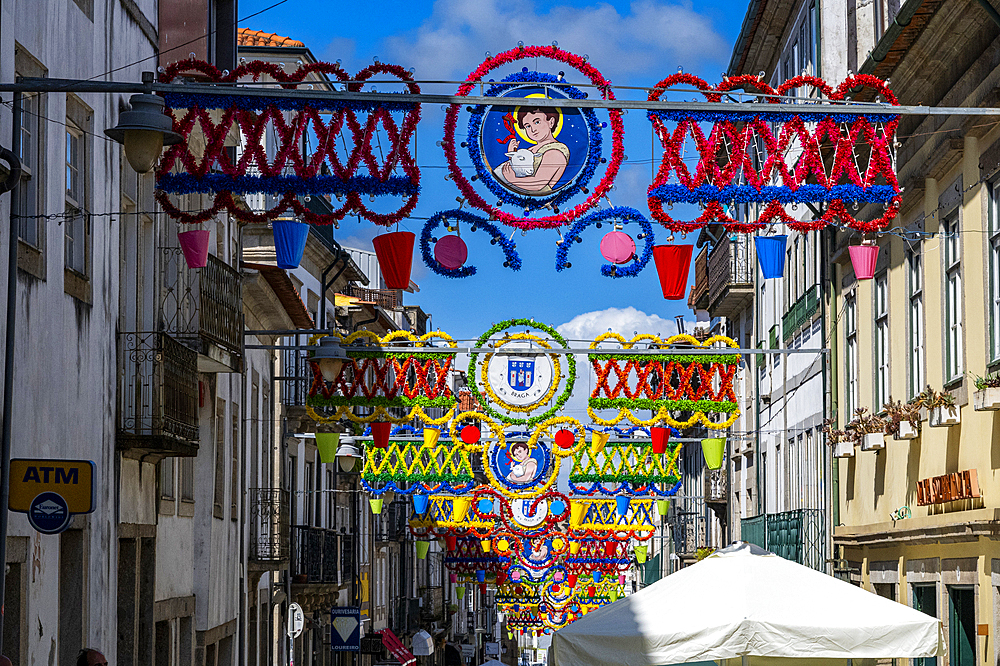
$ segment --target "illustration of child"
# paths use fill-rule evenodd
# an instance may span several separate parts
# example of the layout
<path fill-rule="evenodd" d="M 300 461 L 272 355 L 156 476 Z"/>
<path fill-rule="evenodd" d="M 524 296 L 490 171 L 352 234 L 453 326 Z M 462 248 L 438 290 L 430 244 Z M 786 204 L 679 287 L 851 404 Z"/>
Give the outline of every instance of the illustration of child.
<path fill-rule="evenodd" d="M 553 133 L 559 119 L 557 111 L 551 109 L 531 108 L 521 108 L 517 114 L 517 123 L 534 144 L 527 148 L 519 148 L 519 140 L 515 137 L 510 139 L 506 154 L 509 160 L 495 169 L 494 174 L 503 182 L 524 193 L 539 196 L 551 194 L 555 185 L 563 175 L 569 163 L 570 152 L 567 146 L 554 138 Z M 526 163 L 530 157 L 531 165 Z"/>
<path fill-rule="evenodd" d="M 512 463 L 510 470 L 507 476 L 507 480 L 513 483 L 522 484 L 529 482 L 534 478 L 537 472 L 537 461 L 532 458 L 527 443 L 523 442 L 515 442 L 510 445 L 508 453 Z"/>

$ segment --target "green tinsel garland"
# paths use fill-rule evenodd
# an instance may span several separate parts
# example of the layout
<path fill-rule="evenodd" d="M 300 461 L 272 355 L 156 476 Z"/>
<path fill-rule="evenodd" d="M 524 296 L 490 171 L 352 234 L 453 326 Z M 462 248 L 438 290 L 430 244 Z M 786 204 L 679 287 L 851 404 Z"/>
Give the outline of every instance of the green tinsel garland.
<path fill-rule="evenodd" d="M 637 475 L 631 474 L 627 475 L 607 474 L 578 474 L 569 476 L 569 481 L 575 483 L 613 482 L 617 483 L 626 482 L 634 484 L 643 485 L 651 483 L 665 483 L 671 485 L 675 484 L 681 479 L 674 475 Z"/>
<path fill-rule="evenodd" d="M 672 354 L 662 358 L 649 355 L 615 354 L 598 353 L 596 354 L 588 354 L 588 360 L 592 361 L 623 360 L 636 362 L 645 364 L 650 362 L 662 360 L 688 364 L 695 363 L 701 364 L 716 363 L 727 365 L 737 365 L 741 359 L 740 354 L 710 355 L 695 355 L 691 354 L 677 355 Z"/>
<path fill-rule="evenodd" d="M 590 398 L 588 402 L 589 407 L 598 410 L 627 408 L 633 410 L 647 410 L 658 411 L 661 407 L 665 407 L 670 411 L 681 411 L 711 413 L 731 413 L 737 409 L 737 404 L 729 401 L 721 402 L 706 400 L 693 401 L 689 400 L 663 400 L 616 398 Z"/>

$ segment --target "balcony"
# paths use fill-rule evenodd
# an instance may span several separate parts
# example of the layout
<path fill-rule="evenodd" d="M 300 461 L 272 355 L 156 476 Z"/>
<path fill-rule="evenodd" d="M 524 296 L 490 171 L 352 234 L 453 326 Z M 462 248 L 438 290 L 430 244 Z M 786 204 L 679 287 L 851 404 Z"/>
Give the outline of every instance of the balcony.
<path fill-rule="evenodd" d="M 733 317 L 749 305 L 753 297 L 754 287 L 753 283 L 754 271 L 750 263 L 749 236 L 740 235 L 734 240 L 724 238 L 713 247 L 708 257 L 708 309 L 712 317 Z"/>
<path fill-rule="evenodd" d="M 198 354 L 164 332 L 127 332 L 120 334 L 118 348 L 119 390 L 116 447 L 127 457 L 154 461 L 167 456 L 191 457 L 197 455 L 199 438 L 198 397 Z"/>
<path fill-rule="evenodd" d="M 161 293 L 160 312 L 160 327 L 194 350 L 198 353 L 198 368 L 200 372 L 239 372 L 242 367 L 242 337 L 243 333 L 242 288 L 239 272 L 210 253 L 206 267 L 195 270 L 187 268 L 180 247 L 160 247 L 160 268 Z"/>
<path fill-rule="evenodd" d="M 352 283 L 347 288 L 345 295 L 359 299 L 364 302 L 375 304 L 387 310 L 395 310 L 402 307 L 403 302 L 401 290 L 389 289 L 371 289 L 359 286 Z"/>
<path fill-rule="evenodd" d="M 399 541 L 405 539 L 408 533 L 408 504 L 400 500 L 388 505 L 381 515 L 374 516 L 374 534 L 376 542 Z"/>
<path fill-rule="evenodd" d="M 289 558 L 289 507 L 287 491 L 275 488 L 252 488 L 247 491 L 249 496 L 250 532 L 249 569 L 259 571 L 282 569 L 287 567 Z"/>
<path fill-rule="evenodd" d="M 796 333 L 807 324 L 811 323 L 814 316 L 819 311 L 820 297 L 820 285 L 814 285 L 793 304 L 782 318 L 782 326 L 783 338 L 786 342 L 792 339 Z"/>
<path fill-rule="evenodd" d="M 694 283 L 690 291 L 688 302 L 688 306 L 693 310 L 706 310 L 708 307 L 708 263 L 709 245 L 704 245 L 695 260 L 694 271 Z"/>
<path fill-rule="evenodd" d="M 761 515 L 741 520 L 741 539 L 758 545 L 784 558 L 820 571 L 826 572 L 826 540 L 823 509 L 799 509 L 778 513 Z"/>

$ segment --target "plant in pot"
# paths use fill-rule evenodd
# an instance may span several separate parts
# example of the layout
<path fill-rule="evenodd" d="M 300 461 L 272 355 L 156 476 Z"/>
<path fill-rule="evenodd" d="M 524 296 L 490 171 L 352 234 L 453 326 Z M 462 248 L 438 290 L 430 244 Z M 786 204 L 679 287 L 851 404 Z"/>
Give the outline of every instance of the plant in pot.
<path fill-rule="evenodd" d="M 919 436 L 920 426 L 920 406 L 914 403 L 904 403 L 900 401 L 895 401 L 890 397 L 888 402 L 883 405 L 885 415 L 884 419 L 886 424 L 885 434 L 893 436 L 897 440 L 913 439 Z"/>
<path fill-rule="evenodd" d="M 979 411 L 1000 410 L 1000 372 L 987 374 L 985 377 L 975 376 L 974 383 L 977 390 L 974 392 L 974 406 L 975 410 Z"/>
<path fill-rule="evenodd" d="M 834 456 L 838 458 L 843 458 L 854 457 L 855 453 L 854 448 L 856 443 L 852 436 L 844 430 L 837 429 L 835 420 L 831 419 L 824 420 L 823 432 L 827 435 L 827 442 L 834 448 Z"/>
<path fill-rule="evenodd" d="M 914 399 L 913 403 L 926 408 L 929 413 L 929 426 L 934 427 L 946 427 L 958 424 L 960 420 L 960 415 L 958 411 L 954 396 L 945 392 L 938 392 L 928 386 Z"/>
<path fill-rule="evenodd" d="M 885 445 L 884 436 L 886 425 L 886 421 L 878 415 L 869 413 L 867 408 L 862 407 L 855 410 L 854 419 L 844 427 L 852 438 L 859 442 L 863 451 L 882 449 Z"/>

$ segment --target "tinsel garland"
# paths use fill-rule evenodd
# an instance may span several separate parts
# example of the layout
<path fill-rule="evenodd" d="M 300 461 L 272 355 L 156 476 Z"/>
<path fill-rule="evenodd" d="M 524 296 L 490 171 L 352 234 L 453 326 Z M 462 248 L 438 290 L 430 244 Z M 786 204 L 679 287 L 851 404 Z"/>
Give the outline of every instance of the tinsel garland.
<path fill-rule="evenodd" d="M 334 224 L 351 212 L 385 227 L 406 218 L 414 208 L 420 188 L 420 172 L 408 148 L 420 117 L 420 104 L 387 103 L 383 104 L 336 102 L 314 106 L 306 100 L 244 96 L 199 95 L 194 91 L 169 97 L 168 103 L 184 105 L 185 113 L 173 119 L 173 129 L 186 140 L 166 150 L 158 171 L 158 198 L 169 216 L 186 223 L 199 223 L 225 210 L 244 223 L 262 223 L 292 213 L 314 224 Z M 420 92 L 410 73 L 397 65 L 374 63 L 352 77 L 337 66 L 327 63 L 310 63 L 289 74 L 273 62 L 251 61 L 224 73 L 208 63 L 185 59 L 168 67 L 160 79 L 167 83 L 178 76 L 194 74 L 213 83 L 234 83 L 247 76 L 256 81 L 266 74 L 286 88 L 296 88 L 312 72 L 333 77 L 351 91 L 361 91 L 364 81 L 376 74 L 395 75 L 412 95 Z M 179 194 L 197 192 L 216 193 L 211 210 L 192 214 L 165 203 L 167 191 Z M 281 197 L 276 206 L 261 214 L 251 213 L 232 198 L 232 193 L 266 193 Z M 297 196 L 335 194 L 347 200 L 330 214 L 317 215 L 295 200 Z M 370 197 L 401 196 L 407 198 L 394 213 L 377 213 L 362 203 L 362 195 Z M 242 156 L 233 164 L 225 144 L 235 125 L 245 139 Z M 343 163 L 337 153 L 337 141 L 346 125 L 354 146 Z M 199 129 L 204 135 L 204 147 L 192 154 L 187 139 Z M 278 147 L 271 158 L 266 152 L 264 133 L 277 135 Z M 311 155 L 303 155 L 306 133 L 315 134 L 317 146 Z M 378 158 L 373 143 L 380 127 L 384 130 L 388 147 L 378 146 Z M 404 113 L 398 126 L 391 113 Z M 398 165 L 406 176 L 392 175 Z M 223 109 L 214 118 L 207 109 Z M 169 173 L 177 166 L 184 168 L 184 173 Z M 368 175 L 357 173 L 363 163 Z M 363 125 L 358 113 L 368 115 Z M 322 175 L 324 164 L 332 174 Z M 322 115 L 333 113 L 327 122 Z"/>
<path fill-rule="evenodd" d="M 585 201 L 571 209 L 552 215 L 534 218 L 528 218 L 506 212 L 491 205 L 477 193 L 458 165 L 455 140 L 458 115 L 461 109 L 460 105 L 451 105 L 446 113 L 442 146 L 448 163 L 449 172 L 465 199 L 472 205 L 491 214 L 491 218 L 513 227 L 522 229 L 553 228 L 560 227 L 584 214 L 606 196 L 610 189 L 624 158 L 622 111 L 617 109 L 609 109 L 609 119 L 612 132 L 612 150 L 604 176 L 591 192 Z M 602 99 L 615 100 L 609 82 L 584 58 L 562 50 L 555 46 L 520 46 L 494 56 L 489 57 L 474 71 L 468 76 L 457 92 L 457 96 L 467 96 L 495 69 L 524 59 L 546 58 L 567 64 L 586 76 L 601 92 Z"/>
<path fill-rule="evenodd" d="M 521 260 L 516 250 L 516 244 L 500 231 L 498 227 L 484 218 L 460 209 L 437 212 L 425 223 L 420 236 L 421 255 L 425 265 L 438 275 L 450 278 L 462 278 L 477 274 L 477 268 L 472 265 L 465 265 L 457 269 L 445 269 L 433 256 L 432 246 L 434 230 L 442 225 L 447 226 L 448 221 L 455 220 L 467 223 L 472 233 L 482 228 L 491 238 L 490 243 L 500 245 L 505 257 L 504 266 L 514 271 L 520 270 L 522 266 Z"/>
<path fill-rule="evenodd" d="M 748 232 L 777 223 L 802 231 L 818 229 L 836 221 L 866 233 L 885 227 L 898 213 L 900 193 L 894 169 L 894 144 L 899 115 L 891 113 L 839 114 L 810 114 L 807 107 L 793 111 L 769 111 L 753 114 L 654 112 L 647 114 L 665 150 L 659 170 L 648 190 L 648 201 L 653 218 L 673 231 L 689 232 L 708 224 L 724 224 L 729 231 Z M 811 89 L 833 103 L 845 101 L 854 88 L 869 86 L 891 106 L 899 103 L 881 80 L 869 75 L 850 76 L 836 90 L 817 77 L 798 75 L 775 89 L 753 76 L 730 77 L 714 88 L 697 77 L 681 73 L 665 78 L 649 93 L 649 100 L 657 100 L 674 85 L 696 86 L 708 102 L 720 102 L 724 93 L 737 88 L 749 88 L 767 96 L 765 106 L 789 107 L 777 98 L 800 88 Z M 827 210 L 818 219 L 801 221 L 785 213 L 783 203 L 827 202 Z M 721 204 L 751 203 L 767 203 L 755 222 L 740 222 L 728 216 Z M 883 216 L 871 221 L 857 220 L 846 210 L 845 202 L 883 203 L 887 207 Z M 677 221 L 663 209 L 663 204 L 701 203 L 705 210 L 693 221 Z M 693 175 L 683 161 L 686 142 L 693 140 L 700 158 Z M 871 155 L 864 173 L 858 168 L 855 146 L 862 141 L 869 146 Z M 834 160 L 828 174 L 820 148 L 823 143 L 833 146 Z M 793 167 L 786 165 L 785 154 L 797 147 L 803 151 Z M 766 158 L 756 168 L 753 153 L 762 141 Z M 707 138 L 699 123 L 714 123 Z M 781 122 L 781 128 L 776 137 L 768 122 Z M 665 121 L 677 122 L 673 133 L 665 127 Z M 816 126 L 812 132 L 806 127 L 807 122 Z M 774 113 L 791 115 L 774 118 Z"/>
<path fill-rule="evenodd" d="M 479 178 L 501 202 L 527 210 L 536 210 L 547 207 L 557 207 L 583 190 L 591 180 L 601 161 L 601 147 L 602 143 L 601 124 L 594 110 L 589 108 L 580 109 L 588 128 L 589 142 L 587 158 L 584 167 L 574 180 L 553 194 L 546 196 L 519 195 L 505 188 L 497 182 L 492 172 L 485 163 L 478 142 L 487 108 L 480 104 L 472 109 L 468 125 L 468 149 L 470 158 Z M 559 84 L 557 89 L 571 99 L 585 99 L 587 95 L 575 87 L 568 85 L 558 77 L 544 72 L 522 71 L 506 76 L 501 83 L 493 85 L 485 92 L 485 96 L 498 97 L 508 90 L 527 83 L 546 83 Z"/>
<path fill-rule="evenodd" d="M 612 207 L 594 212 L 576 221 L 558 244 L 556 255 L 556 271 L 560 272 L 568 268 L 567 255 L 574 242 L 581 242 L 580 235 L 586 227 L 611 221 L 637 222 L 641 229 L 644 243 L 642 253 L 627 265 L 603 264 L 600 270 L 603 276 L 612 278 L 633 277 L 643 270 L 651 258 L 654 245 L 654 236 L 652 226 L 641 213 L 630 207 Z"/>

